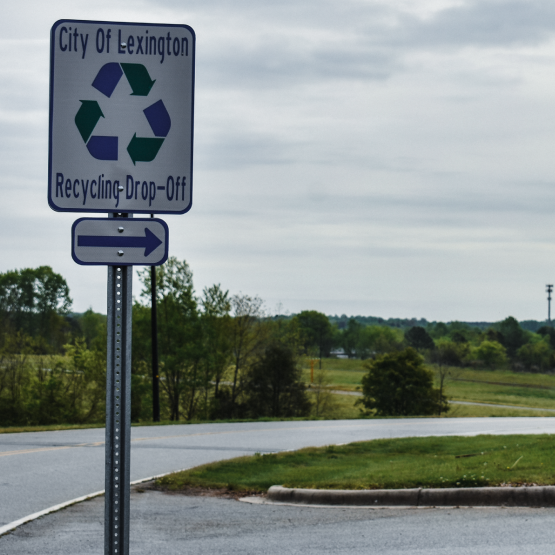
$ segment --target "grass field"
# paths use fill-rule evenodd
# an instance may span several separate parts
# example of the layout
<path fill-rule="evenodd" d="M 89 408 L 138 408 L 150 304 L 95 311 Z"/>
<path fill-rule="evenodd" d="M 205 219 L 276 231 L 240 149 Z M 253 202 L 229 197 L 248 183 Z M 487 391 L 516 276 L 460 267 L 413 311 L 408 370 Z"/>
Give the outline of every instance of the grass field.
<path fill-rule="evenodd" d="M 452 375 L 446 382 L 445 393 L 451 400 L 548 409 L 555 409 L 555 375 L 523 373 L 518 373 L 507 370 L 480 370 L 465 368 L 452 370 Z M 355 391 L 365 372 L 364 361 L 343 359 L 323 359 L 322 364 L 329 380 L 329 386 L 336 390 Z M 555 416 L 555 413 L 514 409 L 466 406 L 453 406 L 447 416 L 451 417 L 474 416 Z M 303 368 L 303 378 L 310 383 L 310 368 Z M 342 401 L 346 415 L 349 401 Z M 355 409 L 351 413 L 354 418 L 359 409 Z M 318 362 L 315 363 L 315 374 L 318 370 Z"/>
<path fill-rule="evenodd" d="M 302 449 L 298 451 L 245 457 L 210 464 L 170 475 L 157 480 L 157 486 L 170 490 L 178 490 L 191 487 L 222 488 L 238 491 L 266 491 L 271 485 L 323 489 L 389 489 L 423 487 L 474 487 L 508 485 L 555 485 L 555 462 L 553 458 L 553 435 L 538 435 L 484 436 L 469 437 L 405 438 L 354 443 L 349 445 Z"/>

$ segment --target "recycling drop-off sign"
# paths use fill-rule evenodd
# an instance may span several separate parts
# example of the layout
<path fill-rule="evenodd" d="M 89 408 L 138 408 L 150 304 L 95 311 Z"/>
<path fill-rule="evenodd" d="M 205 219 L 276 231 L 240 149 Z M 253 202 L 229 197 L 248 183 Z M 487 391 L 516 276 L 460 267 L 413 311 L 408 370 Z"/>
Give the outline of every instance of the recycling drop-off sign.
<path fill-rule="evenodd" d="M 51 32 L 49 177 L 48 199 L 50 206 L 56 211 L 89 212 L 186 213 L 192 206 L 193 125 L 194 97 L 195 35 L 187 25 L 168 25 L 62 20 L 54 25 Z"/>

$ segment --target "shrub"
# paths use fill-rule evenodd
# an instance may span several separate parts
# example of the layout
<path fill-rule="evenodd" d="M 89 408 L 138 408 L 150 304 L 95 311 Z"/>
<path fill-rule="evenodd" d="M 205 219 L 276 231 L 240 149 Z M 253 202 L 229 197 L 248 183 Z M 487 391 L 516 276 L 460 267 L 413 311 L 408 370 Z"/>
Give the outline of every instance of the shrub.
<path fill-rule="evenodd" d="M 414 349 L 410 347 L 401 352 L 385 354 L 366 364 L 368 372 L 362 379 L 363 397 L 359 402 L 364 405 L 367 413 L 373 411 L 380 416 L 428 415 L 445 412 L 449 409 L 446 398 L 439 391 L 433 387 L 433 373 L 423 365 L 423 359 Z"/>

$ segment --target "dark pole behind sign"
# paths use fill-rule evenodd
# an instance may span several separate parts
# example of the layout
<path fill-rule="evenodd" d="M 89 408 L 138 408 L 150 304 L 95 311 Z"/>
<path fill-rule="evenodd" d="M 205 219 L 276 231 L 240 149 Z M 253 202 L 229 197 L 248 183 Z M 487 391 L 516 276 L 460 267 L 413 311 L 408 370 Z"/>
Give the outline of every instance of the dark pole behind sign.
<path fill-rule="evenodd" d="M 152 382 L 153 404 L 153 422 L 160 422 L 159 380 L 158 367 L 158 350 L 157 327 L 157 306 L 156 283 L 156 270 L 155 266 L 151 266 L 151 317 L 152 351 Z M 151 218 L 154 218 L 154 214 L 151 214 Z"/>

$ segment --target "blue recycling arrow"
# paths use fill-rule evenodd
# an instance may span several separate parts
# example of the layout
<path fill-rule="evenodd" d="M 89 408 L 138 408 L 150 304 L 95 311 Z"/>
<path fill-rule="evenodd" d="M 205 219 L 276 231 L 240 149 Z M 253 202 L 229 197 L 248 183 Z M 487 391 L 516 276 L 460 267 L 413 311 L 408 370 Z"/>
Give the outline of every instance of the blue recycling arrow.
<path fill-rule="evenodd" d="M 125 237 L 119 235 L 111 236 L 79 235 L 77 241 L 78 247 L 94 247 L 133 248 L 145 248 L 144 255 L 146 257 L 162 244 L 162 241 L 145 226 L 145 236 Z"/>
<path fill-rule="evenodd" d="M 160 100 L 143 110 L 143 111 L 156 137 L 167 137 L 168 134 L 171 127 L 171 120 L 166 108 L 162 100 Z"/>
<path fill-rule="evenodd" d="M 109 98 L 113 93 L 123 74 L 123 71 L 119 63 L 111 62 L 102 66 L 92 84 L 93 87 Z"/>

